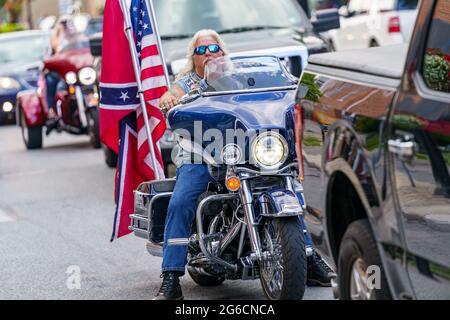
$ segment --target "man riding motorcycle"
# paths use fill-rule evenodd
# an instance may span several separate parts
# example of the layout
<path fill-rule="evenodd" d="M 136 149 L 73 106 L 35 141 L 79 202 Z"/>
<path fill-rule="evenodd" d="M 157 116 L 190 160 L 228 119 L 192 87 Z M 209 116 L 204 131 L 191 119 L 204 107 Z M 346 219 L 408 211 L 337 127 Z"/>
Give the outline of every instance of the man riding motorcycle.
<path fill-rule="evenodd" d="M 50 40 L 51 54 L 52 56 L 61 52 L 69 43 L 73 42 L 86 40 L 85 36 L 80 34 L 76 28 L 73 18 L 69 15 L 63 15 L 58 20 L 52 32 Z M 55 108 L 55 96 L 59 87 L 63 88 L 62 78 L 55 72 L 50 72 L 45 73 L 45 78 L 47 91 L 46 94 L 48 109 L 48 119 L 46 123 L 46 134 L 48 135 L 51 131 L 57 127 L 58 119 L 59 121 Z"/>
<path fill-rule="evenodd" d="M 201 159 L 201 155 L 196 155 L 180 147 L 174 162 L 177 166 L 177 178 L 175 188 L 169 203 L 164 235 L 164 240 L 162 270 L 163 281 L 160 289 L 154 300 L 161 300 L 184 299 L 178 277 L 184 275 L 187 255 L 187 246 L 168 246 L 168 239 L 186 238 L 190 236 L 192 223 L 194 216 L 198 198 L 207 188 L 209 182 L 213 181 L 207 166 L 201 162 L 193 164 L 193 159 Z M 187 56 L 188 61 L 185 67 L 180 73 L 172 87 L 160 98 L 160 107 L 166 111 L 178 104 L 179 99 L 192 90 L 198 89 L 203 91 L 207 86 L 204 79 L 205 64 L 208 60 L 228 55 L 225 45 L 218 34 L 212 30 L 200 30 L 193 37 L 189 45 Z M 308 277 L 307 284 L 311 286 L 316 285 L 329 286 L 332 272 L 316 251 L 312 249 L 312 240 L 306 232 L 305 237 L 307 247 L 308 263 L 307 271 Z M 303 217 L 301 221 L 304 227 Z"/>

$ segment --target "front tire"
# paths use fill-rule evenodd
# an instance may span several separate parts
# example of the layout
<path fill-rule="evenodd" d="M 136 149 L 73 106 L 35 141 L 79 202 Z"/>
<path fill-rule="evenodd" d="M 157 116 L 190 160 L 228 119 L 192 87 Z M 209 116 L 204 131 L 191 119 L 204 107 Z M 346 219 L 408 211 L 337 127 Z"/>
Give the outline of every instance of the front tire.
<path fill-rule="evenodd" d="M 342 300 L 388 300 L 392 299 L 384 273 L 381 260 L 371 227 L 367 219 L 361 219 L 350 224 L 345 233 L 340 248 L 338 262 L 338 271 L 339 295 Z M 377 266 L 381 272 L 380 277 L 380 289 L 370 289 L 368 285 L 368 276 L 367 268 L 370 266 Z"/>
<path fill-rule="evenodd" d="M 26 123 L 25 117 L 23 111 L 20 111 L 21 116 L 20 117 L 20 124 L 22 133 L 22 137 L 25 145 L 27 149 L 38 149 L 42 148 L 42 126 L 28 127 Z"/>
<path fill-rule="evenodd" d="M 97 108 L 90 108 L 86 113 L 87 120 L 88 124 L 88 132 L 90 139 L 91 146 L 97 149 L 101 147 L 100 132 L 99 116 L 99 112 Z"/>
<path fill-rule="evenodd" d="M 264 224 L 261 236 L 263 251 L 268 251 L 272 253 L 272 258 L 264 260 L 260 262 L 260 279 L 265 296 L 270 300 L 302 300 L 306 287 L 307 265 L 305 243 L 303 231 L 298 217 L 291 217 L 289 218 L 267 219 Z"/>
<path fill-rule="evenodd" d="M 103 149 L 104 150 L 105 162 L 109 168 L 115 168 L 117 165 L 118 155 L 112 150 L 106 146 L 104 146 Z"/>

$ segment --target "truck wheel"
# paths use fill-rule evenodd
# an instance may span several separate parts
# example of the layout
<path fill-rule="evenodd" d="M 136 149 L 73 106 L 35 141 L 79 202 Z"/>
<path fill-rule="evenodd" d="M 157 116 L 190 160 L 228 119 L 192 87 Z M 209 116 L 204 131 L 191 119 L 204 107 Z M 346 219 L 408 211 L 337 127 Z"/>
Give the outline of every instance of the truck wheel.
<path fill-rule="evenodd" d="M 372 39 L 369 46 L 369 47 L 373 48 L 371 47 L 379 47 L 379 46 L 378 42 L 374 39 Z"/>
<path fill-rule="evenodd" d="M 100 134 L 99 113 L 98 109 L 96 108 L 91 108 L 87 111 L 86 115 L 88 124 L 88 133 L 90 138 L 90 142 L 93 147 L 97 149 L 101 147 Z"/>
<path fill-rule="evenodd" d="M 188 269 L 188 272 L 193 281 L 197 284 L 201 286 L 217 286 L 223 283 L 225 279 L 225 278 L 218 277 L 214 277 L 193 272 Z"/>
<path fill-rule="evenodd" d="M 26 123 L 25 117 L 22 110 L 21 110 L 20 115 L 21 113 L 20 120 L 20 124 L 22 133 L 22 137 L 25 145 L 27 149 L 38 149 L 42 148 L 42 126 L 28 127 Z"/>
<path fill-rule="evenodd" d="M 105 162 L 109 168 L 115 168 L 117 165 L 118 155 L 112 150 L 106 146 L 103 146 L 104 154 L 105 158 Z"/>
<path fill-rule="evenodd" d="M 351 223 L 344 234 L 339 253 L 338 264 L 338 278 L 340 298 L 346 300 L 388 300 L 392 299 L 384 273 L 380 256 L 376 244 L 368 219 L 361 219 Z M 374 274 L 371 270 L 367 270 L 369 266 L 376 270 L 380 271 L 378 275 Z"/>
<path fill-rule="evenodd" d="M 291 218 L 271 219 L 267 219 L 261 231 L 261 243 L 263 252 L 269 252 L 270 256 L 260 261 L 260 279 L 265 296 L 270 300 L 302 300 L 305 291 L 307 271 L 307 265 L 305 243 L 303 231 L 298 217 L 289 217 Z"/>

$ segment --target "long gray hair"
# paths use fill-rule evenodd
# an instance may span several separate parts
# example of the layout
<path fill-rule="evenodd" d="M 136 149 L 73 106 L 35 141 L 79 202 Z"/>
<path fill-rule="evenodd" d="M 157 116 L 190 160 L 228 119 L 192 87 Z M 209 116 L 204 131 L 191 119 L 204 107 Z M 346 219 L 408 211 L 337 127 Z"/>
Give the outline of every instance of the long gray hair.
<path fill-rule="evenodd" d="M 222 49 L 224 56 L 227 56 L 229 53 L 224 42 L 216 31 L 209 29 L 202 29 L 195 33 L 190 42 L 188 46 L 186 58 L 187 60 L 186 64 L 177 75 L 177 79 L 181 78 L 190 72 L 194 71 L 195 69 L 193 57 L 194 55 L 195 45 L 199 37 L 203 37 L 210 36 L 214 38 Z"/>

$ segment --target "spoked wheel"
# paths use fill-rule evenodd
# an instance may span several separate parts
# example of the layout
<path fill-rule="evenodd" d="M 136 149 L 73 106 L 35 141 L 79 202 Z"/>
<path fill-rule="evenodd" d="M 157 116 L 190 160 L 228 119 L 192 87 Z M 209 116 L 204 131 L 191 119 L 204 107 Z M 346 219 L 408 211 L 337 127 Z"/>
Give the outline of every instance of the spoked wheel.
<path fill-rule="evenodd" d="M 42 126 L 30 127 L 27 126 L 25 118 L 23 111 L 21 111 L 20 122 L 22 134 L 22 137 L 25 145 L 27 149 L 37 149 L 42 148 Z"/>
<path fill-rule="evenodd" d="M 260 262 L 260 279 L 265 296 L 270 300 L 298 300 L 302 299 L 305 291 L 306 283 L 306 257 L 304 235 L 298 217 L 291 217 L 293 218 L 269 219 L 265 221 L 261 234 L 261 243 L 264 257 Z"/>

